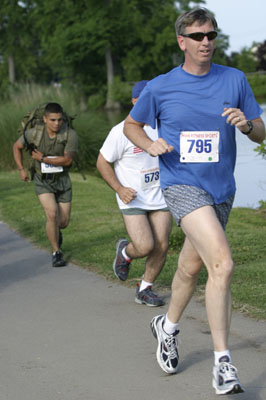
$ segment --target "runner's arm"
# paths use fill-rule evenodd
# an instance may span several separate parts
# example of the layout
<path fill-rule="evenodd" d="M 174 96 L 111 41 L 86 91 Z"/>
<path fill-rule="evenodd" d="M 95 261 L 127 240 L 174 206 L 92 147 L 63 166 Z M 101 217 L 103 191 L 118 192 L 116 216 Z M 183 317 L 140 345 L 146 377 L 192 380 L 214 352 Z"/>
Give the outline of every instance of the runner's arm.
<path fill-rule="evenodd" d="M 249 131 L 250 128 L 248 124 L 248 121 L 244 113 L 240 109 L 230 107 L 232 108 L 224 108 L 224 112 L 222 114 L 223 117 L 226 117 L 226 122 L 231 125 L 235 126 L 244 134 Z M 263 120 L 259 117 L 250 121 L 253 123 L 253 128 L 251 132 L 247 135 L 250 140 L 257 143 L 262 143 L 265 138 L 265 126 Z"/>
<path fill-rule="evenodd" d="M 252 120 L 253 125 L 253 129 L 251 133 L 248 135 L 247 135 L 250 140 L 259 144 L 262 143 L 265 138 L 265 126 L 263 121 L 259 116 L 259 118 Z"/>
<path fill-rule="evenodd" d="M 137 194 L 135 190 L 129 187 L 125 187 L 121 185 L 115 174 L 114 170 L 109 162 L 105 159 L 101 153 L 99 153 L 99 154 L 96 165 L 98 170 L 105 181 L 119 196 L 120 200 L 127 204 L 135 198 Z"/>
<path fill-rule="evenodd" d="M 174 149 L 173 146 L 169 145 L 164 139 L 160 138 L 153 142 L 148 136 L 143 128 L 145 124 L 134 120 L 129 114 L 125 120 L 124 127 L 124 133 L 129 140 L 136 145 L 148 153 L 152 156 L 157 156 L 166 153 L 170 152 Z"/>
<path fill-rule="evenodd" d="M 68 167 L 72 165 L 73 159 L 75 155 L 75 152 L 66 152 L 65 151 L 64 156 L 56 156 L 52 158 L 49 158 L 44 155 L 44 154 L 37 150 L 34 150 L 32 153 L 32 158 L 37 161 L 42 162 L 48 163 L 55 166 L 59 166 Z"/>
<path fill-rule="evenodd" d="M 14 143 L 13 147 L 13 151 L 14 159 L 17 165 L 20 175 L 21 180 L 24 181 L 29 181 L 29 177 L 27 172 L 24 168 L 23 163 L 23 159 L 22 152 L 24 148 L 25 147 L 21 144 L 19 139 Z"/>

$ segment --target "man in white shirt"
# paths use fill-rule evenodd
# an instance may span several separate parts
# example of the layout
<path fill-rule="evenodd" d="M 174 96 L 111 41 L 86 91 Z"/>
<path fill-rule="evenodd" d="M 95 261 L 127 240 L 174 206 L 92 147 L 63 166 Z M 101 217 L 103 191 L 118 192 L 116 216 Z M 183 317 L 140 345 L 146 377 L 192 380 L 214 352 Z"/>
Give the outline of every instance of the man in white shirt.
<path fill-rule="evenodd" d="M 172 224 L 172 218 L 164 199 L 160 186 L 160 174 L 158 162 L 158 157 L 153 157 L 136 146 L 123 135 L 124 120 L 110 131 L 100 151 L 97 162 L 97 167 L 103 178 L 116 193 L 117 201 L 122 214 L 126 229 L 131 241 L 129 242 L 125 239 L 118 240 L 116 248 L 116 255 L 113 265 L 114 272 L 117 278 L 123 281 L 127 279 L 131 262 L 134 259 L 146 257 L 146 262 L 144 275 L 140 285 L 137 285 L 135 301 L 140 304 L 145 304 L 149 306 L 162 306 L 164 302 L 152 289 L 153 284 L 164 265 L 168 248 L 168 242 Z M 148 81 L 144 80 L 136 83 L 132 90 L 132 105 L 136 103 L 141 92 L 146 85 Z M 144 129 L 149 137 L 154 141 L 158 138 L 158 130 L 146 125 Z"/>

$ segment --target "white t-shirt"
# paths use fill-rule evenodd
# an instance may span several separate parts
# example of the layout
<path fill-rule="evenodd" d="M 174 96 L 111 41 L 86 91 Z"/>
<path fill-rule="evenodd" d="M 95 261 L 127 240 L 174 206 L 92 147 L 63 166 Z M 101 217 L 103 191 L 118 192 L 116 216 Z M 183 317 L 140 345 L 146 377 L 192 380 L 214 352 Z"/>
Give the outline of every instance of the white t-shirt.
<path fill-rule="evenodd" d="M 116 195 L 118 204 L 120 209 L 137 208 L 152 210 L 161 209 L 167 207 L 160 186 L 160 174 L 158 161 L 158 157 L 152 157 L 146 152 L 142 150 L 129 141 L 123 132 L 124 121 L 112 128 L 100 150 L 103 157 L 110 163 L 114 163 L 114 170 L 117 178 L 124 187 L 129 187 L 133 189 L 137 192 L 137 197 L 128 204 L 123 203 L 117 193 Z M 147 124 L 144 129 L 149 137 L 153 140 L 159 139 L 157 130 L 151 128 Z"/>

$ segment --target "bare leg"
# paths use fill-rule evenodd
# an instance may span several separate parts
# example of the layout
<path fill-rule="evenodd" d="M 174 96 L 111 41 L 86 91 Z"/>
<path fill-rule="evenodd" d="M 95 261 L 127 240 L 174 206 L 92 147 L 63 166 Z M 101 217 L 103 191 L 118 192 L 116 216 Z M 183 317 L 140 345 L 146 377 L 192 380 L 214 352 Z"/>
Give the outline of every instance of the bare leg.
<path fill-rule="evenodd" d="M 158 211 L 148 213 L 148 217 L 153 235 L 154 243 L 153 249 L 147 257 L 144 275 L 144 280 L 152 283 L 160 273 L 165 263 L 166 258 L 168 249 L 169 237 L 171 231 L 172 225 L 172 217 L 170 212 Z"/>
<path fill-rule="evenodd" d="M 168 317 L 170 321 L 174 322 L 178 322 L 183 312 L 190 300 L 194 292 L 196 286 L 198 275 L 202 267 L 202 261 L 198 254 L 190 242 L 188 238 L 186 238 L 182 249 L 179 256 L 178 263 L 178 268 L 174 276 L 172 283 L 172 293 L 168 311 Z"/>
<path fill-rule="evenodd" d="M 169 212 L 156 211 L 149 214 L 149 216 L 143 215 L 123 215 L 125 226 L 131 241 L 126 248 L 126 252 L 130 258 L 134 259 L 141 258 L 148 256 L 146 263 L 144 278 L 147 282 L 153 282 L 159 274 L 164 264 L 168 247 L 168 240 L 171 229 L 171 224 L 172 218 Z"/>
<path fill-rule="evenodd" d="M 180 256 L 179 267 L 173 281 L 173 292 L 169 308 L 168 318 L 173 322 L 178 322 L 194 290 L 196 277 L 200 269 L 200 258 L 208 269 L 208 279 L 206 287 L 206 308 L 215 351 L 222 351 L 228 348 L 227 344 L 231 315 L 231 304 L 230 285 L 233 268 L 233 263 L 229 246 L 223 229 L 217 218 L 213 208 L 209 206 L 205 206 L 194 211 L 183 218 L 181 222 L 181 226 L 189 242 L 186 240 Z M 179 300 L 183 298 L 183 302 Z"/>
<path fill-rule="evenodd" d="M 46 231 L 48 239 L 52 247 L 54 253 L 55 252 L 59 250 L 58 245 L 58 234 L 59 230 L 58 225 L 58 219 L 59 215 L 58 204 L 56 203 L 54 194 L 50 193 L 46 193 L 38 196 L 40 202 L 44 210 L 46 217 Z"/>
<path fill-rule="evenodd" d="M 59 219 L 59 229 L 63 229 L 67 227 L 69 223 L 70 219 L 71 209 L 71 203 L 69 202 L 67 203 L 58 203 Z"/>

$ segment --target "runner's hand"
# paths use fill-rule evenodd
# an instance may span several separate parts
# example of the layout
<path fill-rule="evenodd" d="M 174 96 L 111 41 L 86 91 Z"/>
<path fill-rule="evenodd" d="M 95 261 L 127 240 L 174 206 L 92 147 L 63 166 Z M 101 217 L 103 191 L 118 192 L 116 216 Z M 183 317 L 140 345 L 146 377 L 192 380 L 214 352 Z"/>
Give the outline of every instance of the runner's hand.
<path fill-rule="evenodd" d="M 153 142 L 147 150 L 147 151 L 150 155 L 155 157 L 156 156 L 171 152 L 172 150 L 173 152 L 174 148 L 173 146 L 168 144 L 164 139 L 160 138 L 159 139 Z"/>
<path fill-rule="evenodd" d="M 36 149 L 33 151 L 32 150 L 32 155 L 31 153 L 33 159 L 38 161 L 40 162 L 43 155 L 41 152 Z"/>
<path fill-rule="evenodd" d="M 247 123 L 247 120 L 244 114 L 240 109 L 236 108 L 224 108 L 224 112 L 222 113 L 222 117 L 227 117 L 226 121 L 227 123 L 233 125 L 231 126 L 236 126 L 239 130 L 244 131 L 249 129 L 249 127 Z"/>
<path fill-rule="evenodd" d="M 119 196 L 119 197 L 123 203 L 127 204 L 129 203 L 136 198 L 137 194 L 137 193 L 134 189 L 127 187 L 120 187 L 117 192 Z"/>
<path fill-rule="evenodd" d="M 19 172 L 20 174 L 20 178 L 21 180 L 26 182 L 29 181 L 29 177 L 27 171 L 25 169 L 21 169 Z"/>

